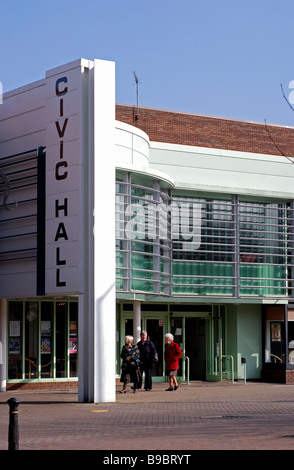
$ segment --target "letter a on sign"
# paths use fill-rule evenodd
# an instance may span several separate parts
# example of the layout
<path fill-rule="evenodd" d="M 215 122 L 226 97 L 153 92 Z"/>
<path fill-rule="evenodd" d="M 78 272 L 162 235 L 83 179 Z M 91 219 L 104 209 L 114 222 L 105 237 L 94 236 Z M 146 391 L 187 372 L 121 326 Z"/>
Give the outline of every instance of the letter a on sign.
<path fill-rule="evenodd" d="M 61 222 L 58 227 L 55 238 L 55 241 L 60 240 L 58 239 L 63 238 L 64 240 L 68 240 L 68 236 L 65 228 L 64 223 Z"/>

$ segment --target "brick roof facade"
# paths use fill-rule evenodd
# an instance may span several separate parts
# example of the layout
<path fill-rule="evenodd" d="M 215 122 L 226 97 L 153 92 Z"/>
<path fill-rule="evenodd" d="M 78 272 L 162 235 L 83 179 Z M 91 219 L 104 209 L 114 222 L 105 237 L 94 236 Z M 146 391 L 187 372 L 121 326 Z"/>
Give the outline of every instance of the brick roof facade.
<path fill-rule="evenodd" d="M 188 145 L 248 152 L 290 157 L 294 157 L 294 127 L 280 126 L 198 115 L 141 107 L 137 108 L 133 106 L 116 104 L 116 119 L 139 128 L 147 133 L 151 141 Z"/>

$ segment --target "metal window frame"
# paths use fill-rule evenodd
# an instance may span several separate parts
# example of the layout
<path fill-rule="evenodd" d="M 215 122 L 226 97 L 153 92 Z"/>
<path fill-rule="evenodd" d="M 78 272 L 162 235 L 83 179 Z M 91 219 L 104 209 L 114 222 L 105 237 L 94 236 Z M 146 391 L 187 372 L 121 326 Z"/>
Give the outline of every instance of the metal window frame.
<path fill-rule="evenodd" d="M 170 237 L 165 247 L 157 236 L 152 240 L 140 239 L 136 241 L 137 245 L 132 247 L 131 241 L 121 240 L 125 249 L 118 250 L 127 262 L 118 267 L 118 272 L 123 273 L 124 286 L 123 291 L 132 292 L 132 280 L 142 281 L 145 272 L 146 283 L 153 282 L 153 294 L 157 295 L 163 292 L 168 295 L 196 295 L 200 297 L 261 298 L 294 298 L 294 230 L 293 226 L 294 214 L 294 202 L 276 201 L 259 202 L 240 200 L 239 195 L 231 195 L 230 199 L 220 199 L 209 197 L 174 196 L 168 199 L 169 204 L 185 202 L 201 204 L 201 245 L 197 246 L 198 242 L 172 238 L 176 232 L 172 225 L 169 230 Z M 131 173 L 124 181 L 127 189 L 123 204 L 120 205 L 120 217 L 124 212 L 126 205 L 131 202 L 159 204 L 160 198 L 160 181 L 154 182 L 152 186 L 139 185 L 132 182 Z M 131 256 L 143 254 L 151 259 L 152 269 L 131 265 Z M 188 208 L 183 219 L 185 230 L 189 229 Z M 156 224 L 156 232 L 158 236 L 159 224 L 157 213 Z M 137 189 L 141 190 L 142 194 L 134 195 Z M 166 264 L 164 270 L 160 267 L 162 263 Z M 143 253 L 138 248 L 141 244 Z M 146 292 L 150 294 L 150 289 Z"/>

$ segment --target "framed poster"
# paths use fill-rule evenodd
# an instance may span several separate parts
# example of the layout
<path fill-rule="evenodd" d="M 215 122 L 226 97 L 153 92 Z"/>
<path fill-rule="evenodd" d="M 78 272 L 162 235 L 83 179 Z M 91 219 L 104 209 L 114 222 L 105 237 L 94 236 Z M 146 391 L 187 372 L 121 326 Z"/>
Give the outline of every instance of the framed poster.
<path fill-rule="evenodd" d="M 9 354 L 18 355 L 22 354 L 21 353 L 21 340 L 20 336 L 19 338 L 10 337 L 9 340 Z"/>
<path fill-rule="evenodd" d="M 70 338 L 69 341 L 69 352 L 70 354 L 77 353 L 77 338 Z"/>
<path fill-rule="evenodd" d="M 44 338 L 41 338 L 41 354 L 51 353 L 51 342 L 50 338 L 46 338 L 48 337 Z"/>
<path fill-rule="evenodd" d="M 271 322 L 271 341 L 274 342 L 281 342 L 281 323 L 279 322 Z"/>
<path fill-rule="evenodd" d="M 50 336 L 51 334 L 51 321 L 41 321 L 41 334 L 44 336 Z"/>
<path fill-rule="evenodd" d="M 77 335 L 77 321 L 70 321 L 70 335 Z"/>
<path fill-rule="evenodd" d="M 21 326 L 21 322 L 19 321 L 10 321 L 9 324 L 9 336 L 12 337 L 19 337 L 21 335 L 20 332 Z"/>

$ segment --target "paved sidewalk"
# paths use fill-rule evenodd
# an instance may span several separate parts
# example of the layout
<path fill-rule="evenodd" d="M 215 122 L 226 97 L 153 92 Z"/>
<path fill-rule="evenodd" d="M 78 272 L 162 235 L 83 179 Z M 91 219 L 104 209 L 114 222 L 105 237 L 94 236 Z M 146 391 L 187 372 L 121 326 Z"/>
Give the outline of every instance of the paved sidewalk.
<path fill-rule="evenodd" d="M 194 450 L 292 450 L 294 446 L 294 385 L 254 383 L 217 383 L 193 382 L 189 385 L 181 383 L 178 391 L 166 392 L 167 383 L 153 384 L 153 390 L 149 392 L 143 390 L 133 395 L 129 387 L 127 394 L 118 394 L 121 386 L 117 386 L 117 401 L 113 403 L 94 404 L 88 403 L 78 403 L 77 391 L 8 391 L 0 394 L 0 450 L 7 450 L 9 414 L 8 399 L 14 396 L 20 400 L 19 411 L 19 450 L 153 450 L 183 451 Z"/>

